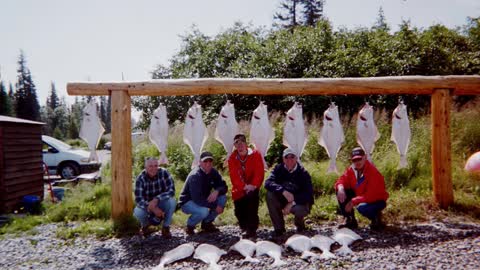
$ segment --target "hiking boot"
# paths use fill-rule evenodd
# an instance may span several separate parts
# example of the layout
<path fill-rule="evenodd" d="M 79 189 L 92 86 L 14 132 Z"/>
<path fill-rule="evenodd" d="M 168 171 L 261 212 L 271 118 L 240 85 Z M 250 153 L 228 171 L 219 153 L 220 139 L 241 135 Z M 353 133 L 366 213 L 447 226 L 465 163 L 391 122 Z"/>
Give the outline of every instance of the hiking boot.
<path fill-rule="evenodd" d="M 185 230 L 186 234 L 190 236 L 195 234 L 195 226 L 188 226 L 188 224 Z"/>
<path fill-rule="evenodd" d="M 154 231 L 155 233 L 155 231 L 154 227 L 150 226 L 144 226 L 146 227 L 141 227 L 139 231 L 139 235 L 143 237 L 147 237 L 153 233 Z"/>
<path fill-rule="evenodd" d="M 248 231 L 248 230 L 242 234 L 242 239 L 246 239 L 255 240 L 257 237 L 256 231 Z"/>
<path fill-rule="evenodd" d="M 381 213 L 380 213 L 373 219 L 372 220 L 370 225 L 370 229 L 376 231 L 380 231 L 384 229 L 385 228 L 385 224 L 382 222 Z"/>
<path fill-rule="evenodd" d="M 356 217 L 347 217 L 345 223 L 337 227 L 341 228 L 345 228 L 345 227 L 353 230 L 358 228 L 358 224 L 355 218 Z"/>
<path fill-rule="evenodd" d="M 269 240 L 276 243 L 283 243 L 286 234 L 286 230 L 285 229 L 282 229 L 278 230 L 274 230 L 273 234 L 270 236 Z"/>
<path fill-rule="evenodd" d="M 214 222 L 211 222 L 207 223 L 202 223 L 201 226 L 202 231 L 209 233 L 218 232 L 219 232 L 219 229 L 217 228 L 216 227 L 213 223 Z"/>
<path fill-rule="evenodd" d="M 170 228 L 168 227 L 163 227 L 162 230 L 162 237 L 166 239 L 171 239 L 172 237 L 172 233 L 171 235 Z"/>

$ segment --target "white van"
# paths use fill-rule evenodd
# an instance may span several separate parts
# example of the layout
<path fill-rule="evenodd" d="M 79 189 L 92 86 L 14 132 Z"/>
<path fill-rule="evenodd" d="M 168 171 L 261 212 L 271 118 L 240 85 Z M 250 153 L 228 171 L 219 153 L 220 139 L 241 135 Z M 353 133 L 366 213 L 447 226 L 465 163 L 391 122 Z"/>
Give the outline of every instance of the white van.
<path fill-rule="evenodd" d="M 42 150 L 43 156 L 43 161 L 48 167 L 50 175 L 59 175 L 64 179 L 70 179 L 82 173 L 88 173 L 96 171 L 100 168 L 101 164 L 100 162 L 88 162 L 90 152 L 80 149 L 76 149 L 65 143 L 50 136 L 42 135 L 43 146 Z"/>

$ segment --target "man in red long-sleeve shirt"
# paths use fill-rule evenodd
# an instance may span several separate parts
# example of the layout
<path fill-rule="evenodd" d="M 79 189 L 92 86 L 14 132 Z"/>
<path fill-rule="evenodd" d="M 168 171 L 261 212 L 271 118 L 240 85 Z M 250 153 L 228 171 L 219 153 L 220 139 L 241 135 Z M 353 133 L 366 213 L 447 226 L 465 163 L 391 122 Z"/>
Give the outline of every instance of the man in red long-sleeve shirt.
<path fill-rule="evenodd" d="M 258 211 L 259 205 L 259 190 L 262 185 L 264 178 L 264 165 L 262 156 L 258 151 L 248 148 L 246 138 L 243 134 L 237 134 L 234 138 L 234 143 L 235 149 L 229 158 L 228 165 L 232 187 L 232 198 L 234 202 L 234 213 L 238 220 L 240 228 L 244 233 L 241 237 L 255 239 L 259 223 Z"/>
<path fill-rule="evenodd" d="M 374 165 L 366 159 L 364 149 L 357 147 L 352 150 L 351 160 L 353 165 L 349 166 L 341 177 L 336 181 L 335 186 L 336 193 L 340 208 L 341 214 L 346 218 L 346 222 L 339 227 L 347 227 L 351 229 L 357 228 L 358 224 L 354 215 L 354 207 L 356 207 L 359 213 L 371 220 L 371 229 L 376 230 L 382 229 L 384 225 L 381 220 L 381 212 L 386 206 L 386 201 L 389 196 L 385 188 L 384 178 Z"/>

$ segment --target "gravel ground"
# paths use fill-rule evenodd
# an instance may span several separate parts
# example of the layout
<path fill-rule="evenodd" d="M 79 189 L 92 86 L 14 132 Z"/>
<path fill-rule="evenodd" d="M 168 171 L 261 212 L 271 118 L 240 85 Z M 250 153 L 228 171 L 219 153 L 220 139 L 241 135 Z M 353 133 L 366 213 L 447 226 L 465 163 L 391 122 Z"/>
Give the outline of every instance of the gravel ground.
<path fill-rule="evenodd" d="M 288 264 L 275 269 L 442 269 L 480 269 L 480 224 L 443 221 L 410 225 L 401 225 L 389 226 L 382 232 L 372 232 L 367 227 L 356 230 L 364 239 L 351 244 L 354 254 L 349 257 L 340 257 L 330 260 L 301 260 L 299 254 L 289 250 L 284 251 L 283 258 Z M 38 233 L 34 235 L 25 234 L 19 237 L 6 235 L 0 241 L 0 269 L 150 269 L 158 264 L 163 253 L 183 243 L 192 242 L 196 245 L 200 243 L 210 243 L 226 250 L 239 239 L 240 232 L 236 226 L 222 226 L 219 234 L 198 234 L 188 238 L 180 227 L 172 229 L 173 240 L 163 240 L 158 232 L 146 238 L 142 238 L 138 236 L 100 240 L 93 238 L 79 238 L 71 240 L 62 240 L 55 237 L 56 223 L 37 227 Z M 241 264 L 242 257 L 238 253 L 231 251 L 220 259 L 219 264 L 225 269 L 268 269 L 273 260 L 263 256 L 258 264 Z M 206 264 L 192 258 L 167 265 L 166 269 L 207 269 Z M 317 233 L 330 236 L 336 225 L 332 223 L 313 227 L 306 235 L 311 236 Z M 259 229 L 259 239 L 268 239 L 270 235 L 270 228 Z M 340 248 L 336 243 L 331 250 Z M 316 254 L 321 252 L 315 249 Z"/>

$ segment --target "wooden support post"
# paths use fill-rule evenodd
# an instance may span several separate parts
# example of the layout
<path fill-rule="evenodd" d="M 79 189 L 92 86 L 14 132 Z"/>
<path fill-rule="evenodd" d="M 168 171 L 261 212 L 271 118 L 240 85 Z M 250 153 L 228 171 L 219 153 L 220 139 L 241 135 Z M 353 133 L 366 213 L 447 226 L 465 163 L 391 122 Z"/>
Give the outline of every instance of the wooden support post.
<path fill-rule="evenodd" d="M 454 199 L 453 194 L 451 162 L 451 146 L 450 123 L 450 102 L 451 98 L 449 89 L 436 89 L 431 98 L 432 130 L 432 178 L 434 198 L 441 208 L 446 209 L 452 204 Z"/>
<path fill-rule="evenodd" d="M 132 215 L 133 204 L 132 197 L 132 175 L 131 142 L 131 99 L 127 91 L 111 91 L 112 105 L 111 104 L 112 145 L 111 155 L 112 191 L 112 219 L 118 219 L 124 216 Z"/>

